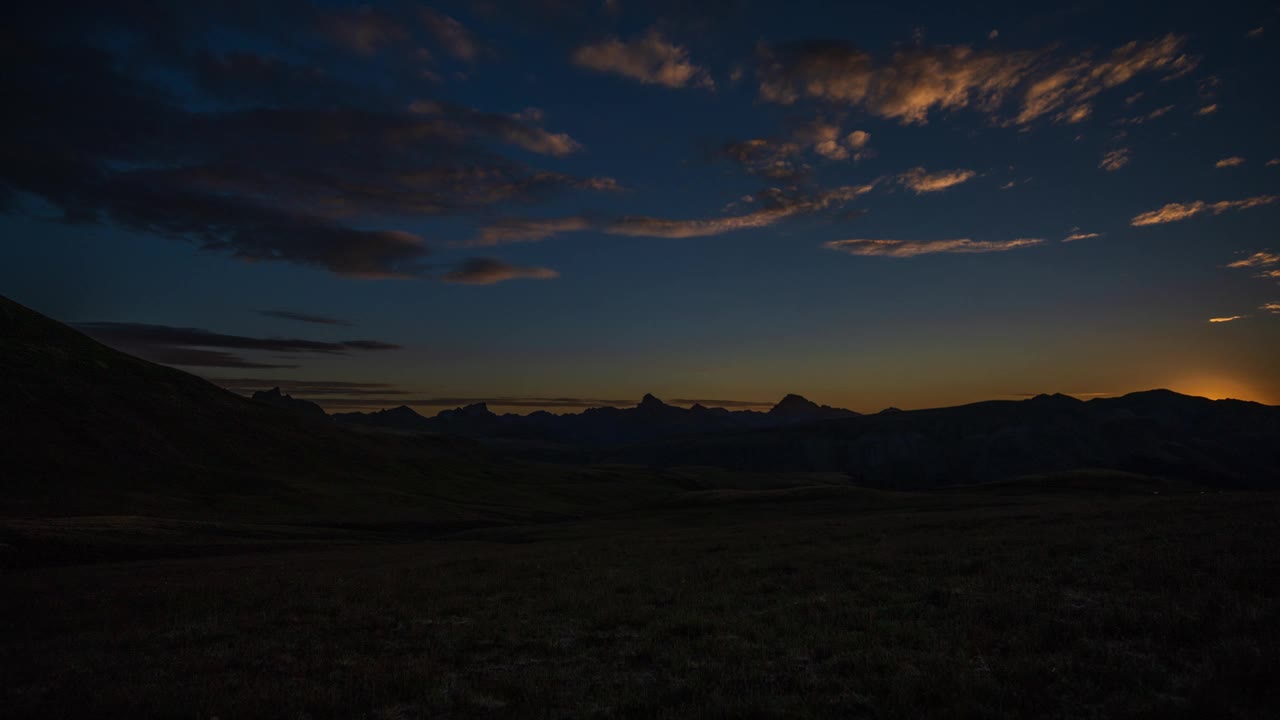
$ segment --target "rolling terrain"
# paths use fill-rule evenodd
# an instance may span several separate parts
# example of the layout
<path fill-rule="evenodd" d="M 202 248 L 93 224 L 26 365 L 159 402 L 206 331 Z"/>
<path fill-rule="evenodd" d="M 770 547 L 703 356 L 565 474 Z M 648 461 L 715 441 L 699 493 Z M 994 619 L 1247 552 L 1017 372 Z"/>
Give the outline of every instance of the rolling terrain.
<path fill-rule="evenodd" d="M 1275 717 L 1280 669 L 1280 496 L 1265 490 L 1275 482 L 1274 408 L 1154 392 L 1085 403 L 1061 396 L 933 410 L 780 422 L 769 427 L 678 435 L 662 430 L 643 443 L 570 445 L 571 464 L 532 461 L 495 438 L 345 426 L 274 392 L 253 401 L 186 374 L 123 355 L 8 300 L 0 302 L 0 410 L 6 442 L 0 450 L 0 702 L 6 717 L 552 718 L 823 717 L 899 718 Z M 666 409 L 651 401 L 642 415 L 686 418 Z"/>

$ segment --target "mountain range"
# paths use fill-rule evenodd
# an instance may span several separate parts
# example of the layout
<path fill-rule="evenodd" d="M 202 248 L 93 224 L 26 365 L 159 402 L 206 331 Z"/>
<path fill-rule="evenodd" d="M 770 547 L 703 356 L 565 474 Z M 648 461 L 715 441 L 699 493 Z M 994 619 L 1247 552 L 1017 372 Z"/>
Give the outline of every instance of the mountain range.
<path fill-rule="evenodd" d="M 476 510 L 553 483 L 582 502 L 600 502 L 614 492 L 605 476 L 636 483 L 625 468 L 643 469 L 644 482 L 683 486 L 713 467 L 720 472 L 784 475 L 815 472 L 867 486 L 917 489 L 986 482 L 1067 471 L 1102 470 L 1222 486 L 1280 487 L 1280 408 L 1236 400 L 1211 400 L 1160 390 L 1083 401 L 1064 395 L 1044 395 L 1021 401 L 990 401 L 955 407 L 859 415 L 789 395 L 767 412 L 667 405 L 650 394 L 632 408 L 594 408 L 575 414 L 496 415 L 481 403 L 445 411 L 428 419 L 408 407 L 328 416 L 315 404 L 271 389 L 246 399 L 189 374 L 123 354 L 0 296 L 0 508 L 18 514 L 56 507 L 59 512 L 140 512 L 148 508 L 204 517 L 237 511 L 357 516 L 364 508 L 384 514 L 389 506 L 414 517 L 475 517 Z"/>
<path fill-rule="evenodd" d="M 602 407 L 588 409 L 580 413 L 554 414 L 543 411 L 522 415 L 492 413 L 484 402 L 442 411 L 433 417 L 426 417 L 406 406 L 366 413 L 342 413 L 332 416 L 339 425 L 411 432 L 425 432 L 479 438 L 499 438 L 605 447 L 701 433 L 768 428 L 820 420 L 856 417 L 859 413 L 814 403 L 798 395 L 788 395 L 767 412 L 706 407 L 698 403 L 688 408 L 669 405 L 647 393 L 633 408 Z M 253 396 L 277 404 L 296 402 L 274 390 L 272 395 L 258 393 Z"/>

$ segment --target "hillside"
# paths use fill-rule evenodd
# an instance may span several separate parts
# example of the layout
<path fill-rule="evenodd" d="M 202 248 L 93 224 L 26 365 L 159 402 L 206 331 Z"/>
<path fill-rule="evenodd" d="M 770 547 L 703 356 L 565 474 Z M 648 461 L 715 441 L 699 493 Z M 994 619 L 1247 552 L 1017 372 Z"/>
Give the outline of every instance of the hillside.
<path fill-rule="evenodd" d="M 120 353 L 10 300 L 0 297 L 0 468 L 0 514 L 12 516 L 145 515 L 204 520 L 264 518 L 332 522 L 490 523 L 521 519 L 573 516 L 588 508 L 595 512 L 660 497 L 691 485 L 681 474 L 616 469 L 566 468 L 503 460 L 467 439 L 350 432 L 333 424 L 329 419 L 238 396 L 192 375 Z"/>

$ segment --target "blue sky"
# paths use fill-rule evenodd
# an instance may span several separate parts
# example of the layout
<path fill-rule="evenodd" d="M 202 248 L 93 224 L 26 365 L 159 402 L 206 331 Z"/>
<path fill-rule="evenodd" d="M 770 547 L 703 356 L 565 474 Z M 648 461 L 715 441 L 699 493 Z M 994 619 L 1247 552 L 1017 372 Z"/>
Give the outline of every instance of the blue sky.
<path fill-rule="evenodd" d="M 1165 9 L 1086 2 L 1049 10 L 1011 3 L 965 8 L 946 4 L 710 3 L 615 3 L 189 3 L 47 4 L 22 10 L 6 34 L 5 93 L 13 99 L 0 152 L 0 292 L 125 350 L 184 368 L 241 392 L 275 383 L 336 410 L 408 403 L 429 412 L 462 400 L 488 400 L 499 409 L 568 408 L 659 397 L 769 403 L 790 392 L 861 411 L 941 405 L 1043 392 L 1118 393 L 1155 387 L 1280 404 L 1280 141 L 1276 97 L 1280 19 L 1271 3 L 1213 3 Z"/>

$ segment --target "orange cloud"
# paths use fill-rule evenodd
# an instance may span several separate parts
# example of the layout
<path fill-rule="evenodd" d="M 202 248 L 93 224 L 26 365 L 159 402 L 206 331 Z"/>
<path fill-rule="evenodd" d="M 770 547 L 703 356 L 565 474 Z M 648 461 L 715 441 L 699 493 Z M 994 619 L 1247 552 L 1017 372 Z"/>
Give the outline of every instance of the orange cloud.
<path fill-rule="evenodd" d="M 1198 59 L 1183 53 L 1185 37 L 1168 35 L 1151 42 L 1128 42 L 1100 59 L 1088 54 L 1066 57 L 1055 56 L 1052 50 L 1006 52 L 977 50 L 967 46 L 949 46 L 901 51 L 879 64 L 871 54 L 842 43 L 832 42 L 774 46 L 763 45 L 759 50 L 759 95 L 764 100 L 788 105 L 802 99 L 814 99 L 860 107 L 874 114 L 908 124 L 926 124 L 931 113 L 969 108 L 997 119 L 1007 101 L 1019 108 L 1008 124 L 1024 125 L 1042 116 L 1053 115 L 1058 122 L 1080 122 L 1092 112 L 1091 100 L 1104 90 L 1124 84 L 1142 73 L 1161 72 L 1168 78 L 1183 76 L 1197 66 Z"/>
<path fill-rule="evenodd" d="M 1233 156 L 1219 160 L 1215 164 L 1215 168 L 1225 168 L 1236 167 L 1244 164 L 1246 161 L 1243 157 Z"/>
<path fill-rule="evenodd" d="M 486 285 L 513 279 L 527 278 L 532 279 L 551 279 L 559 277 L 559 273 L 553 269 L 542 267 L 529 267 L 512 265 L 494 258 L 472 258 L 465 261 L 455 269 L 441 276 L 446 282 L 477 285 Z"/>
<path fill-rule="evenodd" d="M 1108 151 L 1103 155 L 1098 167 L 1110 172 L 1116 171 L 1128 165 L 1131 159 L 1129 148 L 1120 148 L 1120 149 Z"/>
<path fill-rule="evenodd" d="M 618 74 L 646 84 L 655 84 L 673 88 L 692 86 L 713 88 L 714 84 L 708 72 L 690 61 L 688 51 L 683 47 L 669 42 L 656 30 L 651 30 L 645 35 L 628 41 L 612 38 L 596 43 L 580 47 L 572 54 L 574 64 L 599 72 Z"/>
<path fill-rule="evenodd" d="M 1226 323 L 1235 321 L 1247 317 L 1247 316 L 1236 315 L 1238 316 L 1234 316 L 1213 318 L 1208 319 L 1210 323 Z"/>
<path fill-rule="evenodd" d="M 897 176 L 898 182 L 911 189 L 917 194 L 942 191 L 963 183 L 977 176 L 975 171 L 964 169 L 945 170 L 929 173 L 922 167 L 917 167 L 906 171 Z"/>
<path fill-rule="evenodd" d="M 1271 196 L 1257 196 L 1240 200 L 1209 203 L 1198 201 L 1187 203 L 1170 203 L 1156 210 L 1141 213 L 1133 217 L 1129 223 L 1133 226 L 1147 226 L 1181 221 L 1206 213 L 1217 215 L 1232 210 L 1250 209 L 1273 203 L 1278 200 L 1280 196 Z"/>
<path fill-rule="evenodd" d="M 822 244 L 825 248 L 859 256 L 877 256 L 905 258 L 928 254 L 947 253 L 981 253 L 1002 252 L 1042 244 L 1044 240 L 1037 238 L 1021 238 L 1005 241 L 976 241 L 967 238 L 927 241 L 890 240 L 884 239 L 855 239 L 832 241 Z"/>

